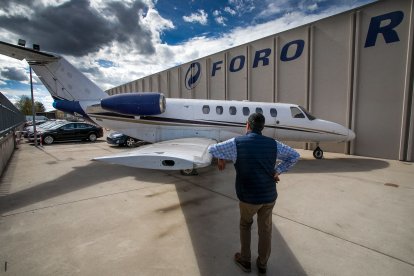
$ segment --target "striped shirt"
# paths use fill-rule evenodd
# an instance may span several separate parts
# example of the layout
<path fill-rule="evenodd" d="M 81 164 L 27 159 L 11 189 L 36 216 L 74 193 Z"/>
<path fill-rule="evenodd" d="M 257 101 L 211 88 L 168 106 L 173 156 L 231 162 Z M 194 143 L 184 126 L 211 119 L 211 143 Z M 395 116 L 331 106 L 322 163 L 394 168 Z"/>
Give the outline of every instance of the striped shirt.
<path fill-rule="evenodd" d="M 276 164 L 275 171 L 279 174 L 283 173 L 287 171 L 298 162 L 300 156 L 298 152 L 292 148 L 276 140 L 277 144 L 277 159 L 282 162 Z M 237 156 L 237 150 L 235 141 L 235 137 L 228 140 L 217 144 L 210 145 L 208 149 L 209 153 L 213 155 L 213 157 L 220 159 L 231 160 L 236 164 Z"/>

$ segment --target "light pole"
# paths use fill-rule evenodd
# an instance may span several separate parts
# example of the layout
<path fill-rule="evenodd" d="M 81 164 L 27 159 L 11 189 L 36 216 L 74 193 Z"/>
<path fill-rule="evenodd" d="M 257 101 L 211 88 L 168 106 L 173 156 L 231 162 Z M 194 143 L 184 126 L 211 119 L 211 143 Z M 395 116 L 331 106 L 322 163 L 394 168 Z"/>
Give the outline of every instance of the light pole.
<path fill-rule="evenodd" d="M 30 81 L 31 93 L 32 111 L 34 137 L 34 141 L 36 148 L 37 146 L 37 137 L 36 124 L 36 120 L 35 116 L 36 116 L 34 99 L 33 90 L 32 73 L 32 69 L 29 62 Z M 19 39 L 18 41 L 18 45 L 24 47 L 25 47 L 26 43 L 26 41 L 22 39 Z M 39 45 L 35 44 L 33 44 L 33 49 L 37 51 L 41 50 L 40 49 Z"/>
<path fill-rule="evenodd" d="M 37 134 L 36 130 L 35 111 L 35 107 L 33 91 L 32 74 L 32 69 L 30 65 L 29 64 L 30 78 L 31 96 L 32 106 L 33 122 L 34 140 L 35 145 L 37 148 Z"/>

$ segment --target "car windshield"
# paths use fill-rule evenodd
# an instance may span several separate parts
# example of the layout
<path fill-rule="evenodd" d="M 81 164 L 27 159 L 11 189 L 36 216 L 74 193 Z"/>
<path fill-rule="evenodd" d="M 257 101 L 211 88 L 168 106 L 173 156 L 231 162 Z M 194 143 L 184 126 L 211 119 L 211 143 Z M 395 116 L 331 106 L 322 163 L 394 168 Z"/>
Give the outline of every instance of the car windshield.
<path fill-rule="evenodd" d="M 44 128 L 48 128 L 53 126 L 57 124 L 61 124 L 59 122 L 53 121 L 51 122 L 49 122 L 39 125 L 39 127 Z"/>

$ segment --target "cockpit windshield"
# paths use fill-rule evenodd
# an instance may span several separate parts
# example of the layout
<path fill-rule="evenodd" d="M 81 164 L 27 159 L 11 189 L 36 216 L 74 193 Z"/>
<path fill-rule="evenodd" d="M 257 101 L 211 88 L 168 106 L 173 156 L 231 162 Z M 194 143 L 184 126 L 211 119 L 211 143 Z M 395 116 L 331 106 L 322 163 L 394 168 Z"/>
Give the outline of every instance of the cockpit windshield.
<path fill-rule="evenodd" d="M 309 120 L 315 120 L 316 118 L 316 117 L 309 113 L 304 107 L 300 106 L 298 107 L 305 113 Z"/>

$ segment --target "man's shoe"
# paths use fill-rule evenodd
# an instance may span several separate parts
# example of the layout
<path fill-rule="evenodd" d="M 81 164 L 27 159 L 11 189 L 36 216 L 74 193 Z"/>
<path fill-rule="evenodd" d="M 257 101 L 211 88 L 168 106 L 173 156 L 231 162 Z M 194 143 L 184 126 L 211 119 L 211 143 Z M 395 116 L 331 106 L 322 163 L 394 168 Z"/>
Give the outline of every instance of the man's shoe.
<path fill-rule="evenodd" d="M 258 269 L 259 275 L 266 275 L 267 268 L 262 266 L 259 262 L 259 258 L 257 258 L 256 263 L 256 265 Z"/>
<path fill-rule="evenodd" d="M 251 262 L 245 261 L 242 260 L 241 255 L 240 253 L 236 253 L 234 257 L 234 260 L 237 265 L 245 272 L 251 272 Z"/>

